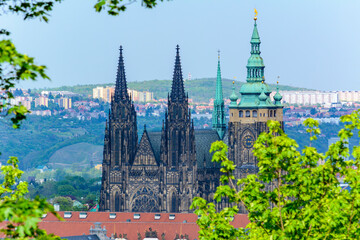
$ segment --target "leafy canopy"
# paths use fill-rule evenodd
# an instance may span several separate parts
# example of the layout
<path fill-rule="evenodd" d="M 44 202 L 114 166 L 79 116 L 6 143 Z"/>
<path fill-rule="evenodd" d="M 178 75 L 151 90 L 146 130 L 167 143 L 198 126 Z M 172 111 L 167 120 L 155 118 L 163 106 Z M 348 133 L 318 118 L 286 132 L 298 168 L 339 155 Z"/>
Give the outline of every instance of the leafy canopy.
<path fill-rule="evenodd" d="M 200 228 L 199 239 L 360 239 L 360 146 L 354 146 L 352 154 L 353 160 L 345 161 L 350 155 L 348 146 L 349 140 L 354 133 L 359 134 L 360 124 L 360 109 L 349 115 L 344 116 L 340 119 L 346 125 L 338 134 L 340 140 L 330 146 L 326 153 L 319 153 L 314 147 L 308 146 L 301 152 L 298 151 L 298 144 L 284 133 L 278 121 L 268 121 L 269 132 L 262 132 L 254 145 L 253 155 L 257 157 L 259 170 L 257 175 L 252 174 L 243 179 L 235 180 L 232 174 L 236 166 L 227 157 L 227 146 L 222 142 L 213 143 L 210 151 L 214 153 L 212 161 L 221 163 L 222 169 L 221 185 L 217 189 L 214 199 L 218 202 L 226 196 L 231 206 L 216 212 L 215 203 L 210 203 L 199 197 L 195 197 L 191 207 L 201 217 L 197 222 Z M 241 228 L 238 229 L 231 225 L 232 220 L 239 211 L 240 206 L 247 210 L 250 222 L 245 229 Z M 316 136 L 320 134 L 317 121 L 308 118 L 304 123 L 310 136 L 311 142 L 316 140 Z M 340 184 L 344 184 L 349 187 L 346 189 Z M 323 165 L 318 163 L 324 161 Z"/>

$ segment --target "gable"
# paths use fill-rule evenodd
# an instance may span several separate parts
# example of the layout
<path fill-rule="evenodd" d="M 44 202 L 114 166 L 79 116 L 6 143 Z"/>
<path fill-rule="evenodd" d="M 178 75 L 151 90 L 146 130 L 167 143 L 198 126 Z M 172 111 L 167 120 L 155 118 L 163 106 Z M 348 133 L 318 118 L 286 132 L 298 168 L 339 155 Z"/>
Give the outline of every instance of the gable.
<path fill-rule="evenodd" d="M 149 137 L 146 130 L 145 130 L 140 141 L 135 157 L 133 164 L 133 166 L 158 166 L 158 162 L 156 161 L 154 152 L 150 143 Z"/>

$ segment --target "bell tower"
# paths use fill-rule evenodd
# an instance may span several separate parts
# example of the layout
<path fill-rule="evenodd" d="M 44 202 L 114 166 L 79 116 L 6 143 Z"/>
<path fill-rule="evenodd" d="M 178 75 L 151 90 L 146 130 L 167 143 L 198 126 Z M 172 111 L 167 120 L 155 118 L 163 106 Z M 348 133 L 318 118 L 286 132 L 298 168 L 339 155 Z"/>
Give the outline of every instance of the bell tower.
<path fill-rule="evenodd" d="M 257 18 L 255 15 L 254 22 L 254 27 L 251 39 L 251 54 L 247 64 L 247 76 L 246 83 L 241 86 L 240 93 L 240 102 L 237 103 L 238 98 L 235 92 L 235 86 L 233 86 L 233 92 L 230 97 L 231 102 L 229 107 L 230 111 L 229 122 L 229 158 L 235 163 L 236 167 L 234 173 L 236 178 L 243 178 L 250 174 L 258 173 L 257 161 L 253 154 L 253 144 L 260 133 L 268 130 L 267 125 L 267 120 L 274 120 L 279 121 L 283 126 L 283 107 L 280 102 L 282 98 L 278 91 L 274 97 L 275 102 L 270 99 L 270 95 L 271 91 L 269 87 L 265 82 L 264 71 L 265 66 L 260 55 L 260 39 L 257 27 Z"/>

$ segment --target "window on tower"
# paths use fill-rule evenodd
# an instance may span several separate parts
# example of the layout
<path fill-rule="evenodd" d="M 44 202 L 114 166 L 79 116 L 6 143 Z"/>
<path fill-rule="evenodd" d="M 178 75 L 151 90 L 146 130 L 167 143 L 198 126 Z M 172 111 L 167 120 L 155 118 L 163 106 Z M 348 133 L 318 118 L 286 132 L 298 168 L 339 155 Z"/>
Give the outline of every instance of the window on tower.
<path fill-rule="evenodd" d="M 274 110 L 274 117 L 276 117 L 276 110 Z"/>
<path fill-rule="evenodd" d="M 242 119 L 243 115 L 243 111 L 241 109 L 239 112 L 239 117 L 241 117 Z"/>
<path fill-rule="evenodd" d="M 248 109 L 246 112 L 246 117 L 250 117 L 250 111 Z"/>
<path fill-rule="evenodd" d="M 272 110 L 270 110 L 270 117 L 272 117 Z"/>
<path fill-rule="evenodd" d="M 257 110 L 253 110 L 252 115 L 252 116 L 256 118 L 257 116 Z"/>

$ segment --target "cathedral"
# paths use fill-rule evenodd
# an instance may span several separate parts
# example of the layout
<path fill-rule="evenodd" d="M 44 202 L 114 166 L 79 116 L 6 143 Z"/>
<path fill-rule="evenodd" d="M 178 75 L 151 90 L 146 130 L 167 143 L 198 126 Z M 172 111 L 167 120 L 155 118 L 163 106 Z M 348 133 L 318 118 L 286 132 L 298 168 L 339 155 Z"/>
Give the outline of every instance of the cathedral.
<path fill-rule="evenodd" d="M 188 94 L 185 92 L 181 66 L 179 45 L 177 46 L 171 91 L 168 95 L 168 107 L 162 125 L 162 130 L 158 132 L 147 131 L 145 125 L 140 141 L 138 139 L 136 113 L 132 99 L 128 94 L 122 46 L 120 50 L 114 97 L 112 96 L 111 107 L 105 129 L 101 194 L 100 199 L 100 211 L 123 212 L 155 212 L 188 213 L 193 197 L 200 196 L 209 201 L 213 201 L 213 196 L 219 183 L 220 175 L 220 166 L 211 161 L 212 156 L 209 152 L 210 147 L 213 142 L 221 140 L 229 145 L 229 158 L 236 163 L 235 178 L 242 178 L 249 174 L 258 173 L 256 158 L 252 154 L 253 144 L 260 132 L 267 131 L 266 121 L 270 119 L 282 122 L 282 113 L 281 96 L 277 90 L 273 102 L 270 98 L 271 90 L 265 82 L 263 60 L 260 55 L 260 41 L 255 17 L 255 22 L 251 42 L 251 54 L 247 66 L 247 78 L 240 90 L 240 102 L 233 86 L 233 91 L 230 97 L 229 116 L 228 126 L 226 126 L 225 106 L 223 97 L 220 64 L 220 55 L 218 61 L 214 108 L 212 118 L 212 129 L 199 130 L 195 129 L 188 103 Z"/>

